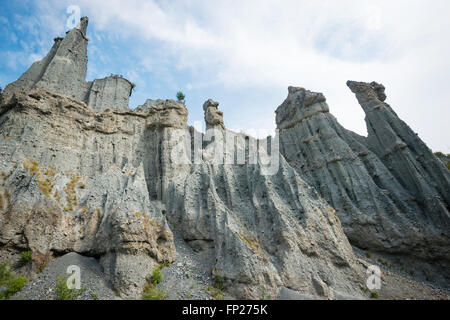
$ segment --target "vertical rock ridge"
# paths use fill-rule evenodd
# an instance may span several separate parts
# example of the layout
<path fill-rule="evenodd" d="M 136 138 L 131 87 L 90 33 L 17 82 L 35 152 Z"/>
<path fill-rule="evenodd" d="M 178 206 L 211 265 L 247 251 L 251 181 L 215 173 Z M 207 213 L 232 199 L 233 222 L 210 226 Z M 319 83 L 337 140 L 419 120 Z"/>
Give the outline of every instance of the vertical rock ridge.
<path fill-rule="evenodd" d="M 449 226 L 448 205 L 445 201 L 449 194 L 443 194 L 448 188 L 448 172 L 443 172 L 446 167 L 436 163 L 435 158 L 424 144 L 415 142 L 418 138 L 409 130 L 404 129 L 399 135 L 395 134 L 406 125 L 400 121 L 390 107 L 382 102 L 386 99 L 383 86 L 375 83 L 369 84 L 349 83 L 367 115 L 369 137 L 362 137 L 342 127 L 330 113 L 324 97 L 321 93 L 314 93 L 302 88 L 289 87 L 289 95 L 276 111 L 276 120 L 280 138 L 280 151 L 286 159 L 306 181 L 316 187 L 319 192 L 338 212 L 346 233 L 352 243 L 362 248 L 386 253 L 410 255 L 426 260 L 436 258 L 449 262 L 450 256 L 447 248 L 450 241 L 448 237 Z M 413 153 L 395 161 L 390 160 L 396 155 L 386 155 L 386 149 L 402 153 L 409 149 L 407 143 L 413 145 L 414 150 L 420 150 L 421 154 Z M 424 156 L 424 161 L 415 159 Z"/>
<path fill-rule="evenodd" d="M 383 86 L 375 82 L 370 83 L 348 81 L 347 85 L 356 96 L 366 115 L 366 120 L 368 131 L 368 145 L 391 171 L 401 184 L 418 199 L 428 212 L 440 212 L 448 218 L 450 205 L 450 174 L 442 163 L 408 125 L 400 119 L 388 104 L 384 103 L 386 97 Z M 440 222 L 447 224 L 448 220 L 444 219 Z"/>

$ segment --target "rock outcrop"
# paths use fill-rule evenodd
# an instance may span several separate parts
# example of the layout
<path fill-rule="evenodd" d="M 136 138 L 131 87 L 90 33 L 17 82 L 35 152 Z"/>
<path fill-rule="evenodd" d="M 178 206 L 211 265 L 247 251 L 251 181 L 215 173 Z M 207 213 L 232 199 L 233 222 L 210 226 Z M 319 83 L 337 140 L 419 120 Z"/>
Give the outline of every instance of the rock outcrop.
<path fill-rule="evenodd" d="M 443 230 L 450 231 L 450 175 L 448 171 L 439 160 L 411 128 L 401 120 L 388 104 L 384 103 L 386 98 L 384 86 L 374 82 L 368 83 L 348 81 L 347 85 L 355 94 L 366 115 L 366 120 L 368 132 L 367 145 L 382 161 L 395 177 L 416 199 L 419 205 L 437 225 L 442 225 Z"/>
<path fill-rule="evenodd" d="M 128 109 L 129 97 L 132 91 L 132 86 L 131 82 L 117 75 L 101 79 L 97 79 L 92 82 L 86 82 L 87 62 L 87 49 L 88 39 L 86 36 L 88 21 L 88 17 L 83 17 L 77 27 L 67 32 L 65 38 L 55 38 L 53 47 L 44 59 L 35 63 L 16 81 L 10 84 L 5 88 L 4 95 L 5 99 L 9 99 L 15 94 L 22 92 L 22 93 L 38 87 L 67 96 L 76 100 L 85 102 L 92 109 L 98 111 L 103 111 L 109 108 L 113 109 Z"/>
<path fill-rule="evenodd" d="M 215 128 L 224 129 L 223 114 L 222 112 L 218 110 L 219 103 L 212 100 L 213 99 L 209 99 L 204 103 L 203 108 L 205 115 L 205 120 L 207 128 L 207 129 L 211 128 Z"/>
<path fill-rule="evenodd" d="M 329 112 L 329 108 L 323 95 L 300 88 L 290 87 L 288 97 L 276 111 L 276 120 L 280 137 L 280 150 L 286 159 L 307 182 L 314 186 L 319 192 L 338 213 L 347 235 L 351 243 L 361 248 L 401 256 L 414 256 L 437 265 L 441 264 L 444 271 L 450 260 L 449 243 L 450 219 L 449 215 L 448 188 L 449 175 L 445 168 L 418 137 L 399 119 L 388 105 L 382 102 L 386 99 L 383 86 L 374 83 L 368 84 L 349 82 L 349 86 L 355 92 L 367 115 L 366 119 L 369 133 L 367 139 L 343 128 Z"/>
<path fill-rule="evenodd" d="M 171 100 L 150 100 L 134 111 L 127 108 L 126 99 L 131 87 L 121 79 L 95 80 L 86 91 L 48 85 L 84 80 L 85 68 L 81 68 L 81 75 L 68 79 L 60 79 L 64 74 L 50 72 L 45 83 L 40 76 L 27 82 L 27 73 L 7 88 L 8 98 L 0 108 L 0 135 L 4 138 L 0 146 L 1 193 L 3 199 L 0 218 L 0 258 L 28 249 L 33 251 L 33 267 L 36 272 L 57 256 L 71 252 L 98 258 L 114 289 L 124 297 L 139 297 L 146 279 L 157 265 L 174 262 L 177 258 L 172 234 L 177 233 L 195 250 L 203 253 L 215 279 L 223 279 L 229 293 L 238 298 L 260 298 L 264 294 L 276 297 L 282 287 L 324 299 L 346 296 L 362 297 L 362 276 L 365 270 L 358 264 L 335 212 L 299 175 L 281 156 L 277 169 L 269 176 L 263 163 L 253 147 L 261 145 L 256 139 L 226 130 L 216 101 L 208 100 L 204 106 L 206 124 L 213 132 L 201 133 L 186 125 L 188 112 L 184 104 Z M 88 19 L 82 19 L 81 28 L 72 30 L 48 58 L 51 63 L 58 61 L 60 70 L 76 66 L 82 50 L 70 55 L 59 52 L 62 46 L 86 48 L 85 27 Z M 226 150 L 226 156 L 218 162 L 215 153 Z M 226 159 L 243 156 L 239 165 Z M 226 149 L 227 143 L 235 141 L 237 148 Z M 79 36 L 77 46 L 71 39 Z M 44 75 L 50 69 L 43 67 Z M 278 151 L 271 153 L 278 158 Z"/>
<path fill-rule="evenodd" d="M 0 116 L 2 141 L 0 150 L 2 179 L 1 193 L 5 201 L 0 219 L 0 246 L 32 249 L 35 270 L 42 268 L 53 256 L 72 251 L 99 258 L 113 284 L 122 294 L 131 296 L 139 294 L 141 289 L 137 287 L 158 263 L 169 263 L 175 260 L 175 249 L 172 239 L 172 233 L 162 213 L 163 204 L 151 200 L 148 190 L 147 175 L 147 159 L 143 157 L 151 150 L 151 141 L 146 139 L 147 117 L 164 118 L 163 115 L 135 114 L 128 111 L 117 111 L 106 113 L 96 113 L 88 109 L 84 103 L 52 92 L 36 89 L 25 95 L 19 95 L 6 107 L 8 111 Z"/>
<path fill-rule="evenodd" d="M 101 79 L 94 80 L 90 89 L 87 104 L 90 109 L 101 112 L 108 108 L 121 109 L 127 110 L 132 90 L 132 85 L 127 79 L 117 76 L 112 76 Z"/>

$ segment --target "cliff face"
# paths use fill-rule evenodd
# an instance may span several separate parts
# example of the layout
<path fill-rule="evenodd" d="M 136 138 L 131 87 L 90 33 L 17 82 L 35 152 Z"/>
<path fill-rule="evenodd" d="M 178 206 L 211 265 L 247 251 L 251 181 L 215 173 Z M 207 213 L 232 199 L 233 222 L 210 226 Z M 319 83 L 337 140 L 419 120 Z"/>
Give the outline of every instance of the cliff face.
<path fill-rule="evenodd" d="M 298 175 L 286 162 L 282 161 L 278 173 L 272 176 L 263 176 L 259 164 L 239 166 L 210 163 L 203 160 L 196 164 L 174 161 L 191 155 L 192 135 L 203 136 L 186 126 L 187 111 L 184 105 L 169 100 L 141 112 L 117 110 L 98 114 L 86 108 L 84 103 L 39 89 L 17 97 L 7 107 L 1 118 L 1 135 L 8 138 L 1 145 L 2 194 L 6 200 L 0 220 L 1 250 L 32 249 L 35 269 L 39 269 L 55 255 L 72 252 L 98 257 L 116 289 L 125 296 L 138 297 L 146 277 L 158 263 L 174 262 L 176 256 L 172 232 L 178 232 L 196 250 L 204 252 L 213 269 L 228 281 L 230 292 L 239 297 L 259 298 L 263 289 L 274 296 L 282 286 L 323 297 L 359 296 L 360 271 L 334 211 Z"/>
<path fill-rule="evenodd" d="M 0 258 L 15 256 L 22 250 L 31 249 L 34 271 L 39 270 L 56 257 L 67 252 L 73 252 L 98 258 L 113 287 L 124 297 L 140 297 L 146 278 L 158 264 L 182 261 L 183 257 L 177 257 L 174 234 L 181 236 L 196 252 L 200 252 L 215 278 L 223 278 L 230 294 L 236 297 L 259 298 L 265 294 L 276 297 L 281 288 L 286 287 L 321 298 L 361 297 L 362 276 L 365 272 L 357 262 L 334 210 L 317 194 L 281 156 L 276 172 L 268 176 L 258 157 L 252 158 L 250 150 L 259 143 L 254 139 L 225 130 L 217 102 L 210 100 L 204 104 L 205 120 L 214 133 L 202 134 L 187 126 L 187 109 L 183 104 L 170 100 L 150 100 L 134 111 L 128 109 L 127 101 L 131 88 L 128 81 L 115 77 L 95 81 L 83 88 L 85 68 L 77 66 L 86 60 L 83 51 L 86 47 L 85 31 L 86 19 L 82 19 L 81 28 L 72 30 L 54 46 L 47 58 L 35 64 L 17 81 L 7 87 L 5 100 L 0 109 L 0 159 L 2 205 L 0 219 Z M 239 142 L 226 156 L 245 155 L 240 165 L 215 160 L 215 152 L 234 140 Z M 62 73 L 49 70 L 63 70 L 79 68 L 77 77 L 64 77 Z M 59 50 L 70 45 L 70 49 L 79 48 L 72 56 Z M 43 75 L 30 77 L 38 68 Z"/>
<path fill-rule="evenodd" d="M 8 111 L 1 115 L 1 162 L 2 182 L 1 193 L 5 201 L 0 219 L 0 245 L 3 250 L 14 248 L 33 250 L 33 268 L 39 270 L 55 257 L 67 252 L 76 252 L 100 258 L 102 265 L 110 275 L 113 285 L 125 296 L 138 295 L 136 284 L 141 284 L 157 263 L 169 263 L 175 260 L 175 250 L 172 233 L 162 213 L 163 203 L 152 201 L 147 190 L 146 156 L 151 148 L 146 140 L 146 128 L 148 119 L 160 117 L 154 114 L 136 114 L 125 110 L 99 114 L 86 108 L 84 103 L 55 93 L 36 89 L 13 99 L 7 107 Z M 185 106 L 176 105 L 182 114 L 187 115 Z"/>
<path fill-rule="evenodd" d="M 314 93 L 304 89 L 290 87 L 288 97 L 278 109 L 276 119 L 280 137 L 280 150 L 286 159 L 307 182 L 316 187 L 319 192 L 337 211 L 346 233 L 351 243 L 361 248 L 392 254 L 418 257 L 427 261 L 439 261 L 435 265 L 442 263 L 444 271 L 449 262 L 450 254 L 448 247 L 450 224 L 448 193 L 450 175 L 446 169 L 411 129 L 401 121 L 388 105 L 382 102 L 386 99 L 383 86 L 374 83 L 370 84 L 349 82 L 349 86 L 356 95 L 365 112 L 369 135 L 365 138 L 343 128 L 330 113 L 324 97 L 321 93 Z"/>

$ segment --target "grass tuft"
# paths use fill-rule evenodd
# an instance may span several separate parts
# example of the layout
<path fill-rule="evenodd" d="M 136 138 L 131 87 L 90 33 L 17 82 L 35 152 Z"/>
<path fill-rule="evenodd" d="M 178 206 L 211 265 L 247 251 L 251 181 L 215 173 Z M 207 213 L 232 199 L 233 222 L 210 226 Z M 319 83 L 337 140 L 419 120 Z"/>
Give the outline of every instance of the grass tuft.
<path fill-rule="evenodd" d="M 161 269 L 165 266 L 163 265 L 156 267 L 153 271 L 151 277 L 148 278 L 143 290 L 142 300 L 162 300 L 166 299 L 168 295 L 167 292 L 166 292 L 159 288 L 157 288 L 157 284 L 161 283 L 162 281 L 162 276 Z"/>

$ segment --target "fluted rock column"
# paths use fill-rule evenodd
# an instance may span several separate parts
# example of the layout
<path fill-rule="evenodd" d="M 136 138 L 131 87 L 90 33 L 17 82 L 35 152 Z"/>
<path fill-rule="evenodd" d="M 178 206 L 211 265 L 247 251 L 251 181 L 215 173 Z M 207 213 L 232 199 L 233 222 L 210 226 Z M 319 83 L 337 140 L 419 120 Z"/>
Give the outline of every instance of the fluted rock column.
<path fill-rule="evenodd" d="M 280 136 L 280 151 L 289 163 L 305 180 L 316 188 L 319 192 L 338 213 L 346 233 L 353 245 L 376 251 L 427 258 L 440 250 L 446 251 L 445 247 L 448 243 L 444 230 L 438 221 L 427 216 L 419 205 L 410 189 L 405 187 L 379 157 L 377 152 L 368 147 L 371 137 L 365 138 L 343 128 L 331 114 L 323 94 L 312 92 L 303 88 L 289 87 L 289 95 L 276 111 L 276 120 Z M 382 87 L 376 87 L 372 92 L 374 97 L 383 97 Z"/>
<path fill-rule="evenodd" d="M 401 184 L 407 190 L 415 197 L 427 216 L 434 220 L 436 224 L 450 231 L 450 174 L 442 163 L 408 125 L 400 119 L 388 104 L 384 102 L 386 98 L 384 86 L 375 82 L 369 83 L 348 81 L 347 85 L 356 96 L 365 113 L 368 133 L 368 146 L 381 160 Z"/>

